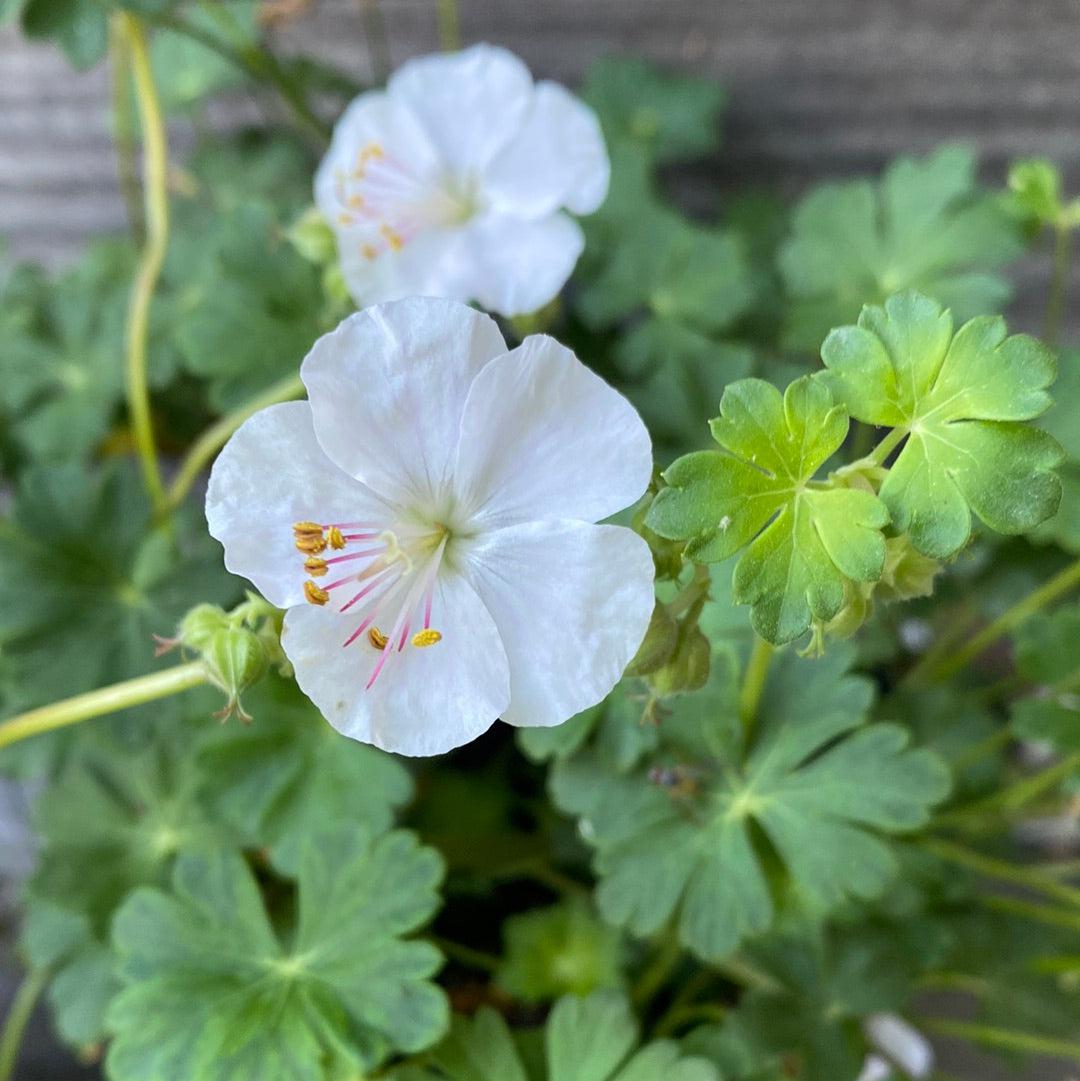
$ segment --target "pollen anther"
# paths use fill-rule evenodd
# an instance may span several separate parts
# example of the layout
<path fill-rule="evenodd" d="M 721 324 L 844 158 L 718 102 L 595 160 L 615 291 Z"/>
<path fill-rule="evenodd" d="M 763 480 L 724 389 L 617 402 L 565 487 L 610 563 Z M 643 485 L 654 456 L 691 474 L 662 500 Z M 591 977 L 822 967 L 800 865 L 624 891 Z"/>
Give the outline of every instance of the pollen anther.
<path fill-rule="evenodd" d="M 377 627 L 372 626 L 368 633 L 369 640 L 375 648 L 381 650 L 385 648 L 389 640 L 387 636 L 380 631 Z"/>
<path fill-rule="evenodd" d="M 329 593 L 310 580 L 305 580 L 303 588 L 306 600 L 310 603 L 316 605 L 325 605 L 329 599 Z"/>
<path fill-rule="evenodd" d="M 330 547 L 334 549 L 343 549 L 346 545 L 346 541 L 342 533 L 341 529 L 336 526 L 331 526 L 328 532 L 328 539 Z"/>
<path fill-rule="evenodd" d="M 312 555 L 305 561 L 304 566 L 306 572 L 314 577 L 321 577 L 327 573 L 328 567 L 325 560 Z"/>
<path fill-rule="evenodd" d="M 297 534 L 295 542 L 295 546 L 300 552 L 316 555 L 325 550 L 327 546 L 327 542 L 321 534 L 317 536 L 311 535 L 301 535 Z"/>
<path fill-rule="evenodd" d="M 413 645 L 419 648 L 429 647 L 441 641 L 442 637 L 441 632 L 432 628 L 427 628 L 411 636 L 411 641 Z"/>

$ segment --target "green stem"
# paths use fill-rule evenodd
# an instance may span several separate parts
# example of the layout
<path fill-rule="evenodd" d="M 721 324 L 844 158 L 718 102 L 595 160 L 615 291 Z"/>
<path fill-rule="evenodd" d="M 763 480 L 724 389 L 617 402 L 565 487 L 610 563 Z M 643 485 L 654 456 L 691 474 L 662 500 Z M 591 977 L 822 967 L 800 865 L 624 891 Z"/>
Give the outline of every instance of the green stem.
<path fill-rule="evenodd" d="M 1080 558 L 1067 566 L 1047 582 L 1013 605 L 972 638 L 966 644 L 929 672 L 930 677 L 942 682 L 956 674 L 1002 636 L 1017 628 L 1040 610 L 1080 584 Z"/>
<path fill-rule="evenodd" d="M 432 936 L 431 940 L 447 957 L 469 968 L 481 971 L 493 972 L 499 968 L 501 964 L 500 959 L 493 955 L 466 945 L 438 936 Z"/>
<path fill-rule="evenodd" d="M 654 1032 L 654 1038 L 659 1040 L 671 1036 L 680 1028 L 692 1023 L 722 1023 L 727 1016 L 727 1012 L 721 1005 L 708 1003 L 699 1003 L 680 1006 L 669 1010 L 656 1025 Z"/>
<path fill-rule="evenodd" d="M 954 1037 L 1001 1050 L 1014 1051 L 1059 1058 L 1065 1058 L 1080 1062 L 1080 1042 L 1069 1041 L 975 1023 L 947 1020 L 924 1019 L 920 1026 L 930 1032 L 949 1037 Z"/>
<path fill-rule="evenodd" d="M 166 498 L 156 451 L 150 407 L 147 371 L 150 308 L 168 244 L 169 216 L 167 185 L 167 147 L 165 126 L 153 75 L 145 34 L 139 21 L 130 14 L 119 13 L 114 17 L 127 42 L 143 136 L 143 172 L 146 238 L 130 297 L 126 333 L 126 392 L 133 437 L 140 461 L 147 491 L 158 515 L 166 511 Z"/>
<path fill-rule="evenodd" d="M 156 25 L 183 35 L 217 54 L 256 80 L 272 85 L 289 108 L 300 127 L 323 145 L 329 144 L 330 129 L 318 116 L 311 107 L 302 88 L 288 73 L 273 54 L 255 45 L 248 47 L 236 47 L 171 11 L 152 16 Z"/>
<path fill-rule="evenodd" d="M 1071 230 L 1068 225 L 1058 224 L 1055 228 L 1055 235 L 1053 269 L 1044 321 L 1043 339 L 1052 348 L 1056 348 L 1059 342 L 1070 271 L 1071 249 Z"/>
<path fill-rule="evenodd" d="M 674 619 L 680 616 L 700 601 L 707 599 L 711 583 L 710 573 L 707 567 L 699 564 L 695 566 L 693 576 L 686 586 L 665 606 L 667 614 Z"/>
<path fill-rule="evenodd" d="M 865 459 L 868 463 L 879 466 L 883 465 L 889 456 L 908 434 L 907 428 L 895 428 L 879 442 Z"/>
<path fill-rule="evenodd" d="M 154 674 L 135 678 L 66 699 L 22 714 L 0 723 L 0 749 L 27 738 L 86 720 L 173 695 L 207 682 L 207 676 L 201 660 L 177 666 Z"/>
<path fill-rule="evenodd" d="M 739 715 L 743 730 L 745 744 L 749 745 L 753 731 L 771 660 L 776 648 L 760 637 L 755 637 L 754 645 L 745 670 L 739 696 Z"/>
<path fill-rule="evenodd" d="M 634 985 L 632 992 L 632 1000 L 639 1008 L 647 1005 L 670 977 L 682 958 L 682 947 L 674 930 L 669 930 L 660 943 L 650 963 L 643 971 Z"/>
<path fill-rule="evenodd" d="M 995 896 L 982 896 L 979 900 L 983 906 L 992 910 L 1040 924 L 1064 929 L 1080 934 L 1080 913 L 1070 909 L 1041 904 L 1013 897 Z"/>
<path fill-rule="evenodd" d="M 947 862 L 964 867 L 986 877 L 1000 881 L 1022 886 L 1064 903 L 1080 907 L 1080 890 L 1062 883 L 1035 870 L 987 856 L 950 841 L 938 838 L 926 837 L 921 839 L 920 844 L 929 851 Z"/>
<path fill-rule="evenodd" d="M 385 83 L 390 73 L 391 61 L 386 25 L 379 0 L 359 0 L 361 19 L 368 48 L 374 81 L 379 84 Z"/>
<path fill-rule="evenodd" d="M 41 968 L 26 975 L 14 997 L 0 1033 L 0 1081 L 10 1081 L 14 1074 L 26 1028 L 39 998 L 49 980 L 50 972 L 48 968 Z"/>
<path fill-rule="evenodd" d="M 931 646 L 902 677 L 899 684 L 903 688 L 910 688 L 920 686 L 929 678 L 929 674 L 951 654 L 958 642 L 975 624 L 977 617 L 974 612 L 965 607 L 954 615 L 950 614 L 949 623 L 936 638 Z"/>
<path fill-rule="evenodd" d="M 297 374 L 275 384 L 248 402 L 225 415 L 204 431 L 192 445 L 183 459 L 167 493 L 168 508 L 175 510 L 183 501 L 200 473 L 236 430 L 253 414 L 271 405 L 295 399 L 303 394 L 305 388 Z"/>
<path fill-rule="evenodd" d="M 439 39 L 442 50 L 446 52 L 453 52 L 461 49 L 461 37 L 457 4 L 456 0 L 436 0 Z"/>
<path fill-rule="evenodd" d="M 111 103 L 113 126 L 113 138 L 116 155 L 119 186 L 125 206 L 130 231 L 137 247 L 141 247 L 146 239 L 143 218 L 142 192 L 139 182 L 136 152 L 135 120 L 132 107 L 131 84 L 131 58 L 125 35 L 119 22 L 114 20 L 109 25 L 110 46 L 109 51 Z"/>

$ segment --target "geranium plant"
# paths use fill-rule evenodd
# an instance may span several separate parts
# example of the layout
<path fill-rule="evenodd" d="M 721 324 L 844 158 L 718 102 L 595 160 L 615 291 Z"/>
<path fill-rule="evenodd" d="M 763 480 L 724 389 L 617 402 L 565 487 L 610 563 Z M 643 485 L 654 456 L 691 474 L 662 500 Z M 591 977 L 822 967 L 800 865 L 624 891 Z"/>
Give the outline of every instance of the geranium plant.
<path fill-rule="evenodd" d="M 936 1076 L 936 1036 L 956 1037 L 997 1053 L 1080 1062 L 1080 873 L 1040 823 L 1074 837 L 1080 767 L 1080 356 L 1059 341 L 1076 209 L 1052 163 L 1029 159 L 983 188 L 970 151 L 954 147 L 806 193 L 796 205 L 757 199 L 729 218 L 690 220 L 663 192 L 668 170 L 716 151 L 722 89 L 630 59 L 598 61 L 577 93 L 540 79 L 502 47 L 457 42 L 452 3 L 440 5 L 444 52 L 410 60 L 372 85 L 264 48 L 254 4 L 210 0 L 19 0 L 2 8 L 85 67 L 109 54 L 131 234 L 97 241 L 61 275 L 9 264 L 1 288 L 4 514 L 0 533 L 0 768 L 32 791 L 39 846 L 17 945 L 25 976 L 0 1035 L 0 1081 L 15 1077 L 26 1020 L 41 998 L 60 1041 L 112 1081 L 862 1081 Z M 280 106 L 274 125 L 171 153 L 167 128 L 239 83 Z M 1007 263 L 1055 236 L 1044 328 L 1006 327 Z M 377 66 L 386 51 L 378 19 L 366 21 Z"/>

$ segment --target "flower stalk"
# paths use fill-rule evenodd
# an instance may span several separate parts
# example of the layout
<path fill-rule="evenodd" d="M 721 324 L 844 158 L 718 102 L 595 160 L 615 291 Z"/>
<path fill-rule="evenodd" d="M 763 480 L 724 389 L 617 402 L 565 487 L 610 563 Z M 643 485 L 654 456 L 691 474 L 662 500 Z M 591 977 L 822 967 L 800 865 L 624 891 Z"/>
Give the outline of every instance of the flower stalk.
<path fill-rule="evenodd" d="M 770 664 L 776 648 L 760 637 L 755 637 L 754 645 L 746 667 L 739 697 L 739 715 L 746 743 L 749 743 L 754 727 Z"/>

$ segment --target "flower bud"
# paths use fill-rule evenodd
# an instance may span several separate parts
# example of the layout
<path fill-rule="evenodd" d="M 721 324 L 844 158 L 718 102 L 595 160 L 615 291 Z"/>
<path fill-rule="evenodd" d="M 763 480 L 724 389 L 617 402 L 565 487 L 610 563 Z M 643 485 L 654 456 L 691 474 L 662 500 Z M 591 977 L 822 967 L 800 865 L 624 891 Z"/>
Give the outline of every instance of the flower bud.
<path fill-rule="evenodd" d="M 247 722 L 252 719 L 244 710 L 241 701 L 242 692 L 259 680 L 267 671 L 269 662 L 265 645 L 255 632 L 239 626 L 225 626 L 214 633 L 202 651 L 202 655 L 208 679 L 227 696 L 225 707 L 215 715 L 224 721 L 235 713 L 241 721 Z"/>
<path fill-rule="evenodd" d="M 646 634 L 635 656 L 626 669 L 626 675 L 637 676 L 647 675 L 660 668 L 669 661 L 675 651 L 678 639 L 678 624 L 669 614 L 665 605 L 657 603 L 654 608 Z"/>
<path fill-rule="evenodd" d="M 200 603 L 188 611 L 181 620 L 175 636 L 171 638 L 155 637 L 157 644 L 156 655 L 160 656 L 178 647 L 195 652 L 202 652 L 215 633 L 229 624 L 229 616 L 219 606 L 207 603 Z"/>
<path fill-rule="evenodd" d="M 656 694 L 661 695 L 690 692 L 702 688 L 708 679 L 711 657 L 710 642 L 695 624 L 684 624 L 680 630 L 677 644 L 673 655 L 667 664 L 652 673 L 650 680 Z"/>

